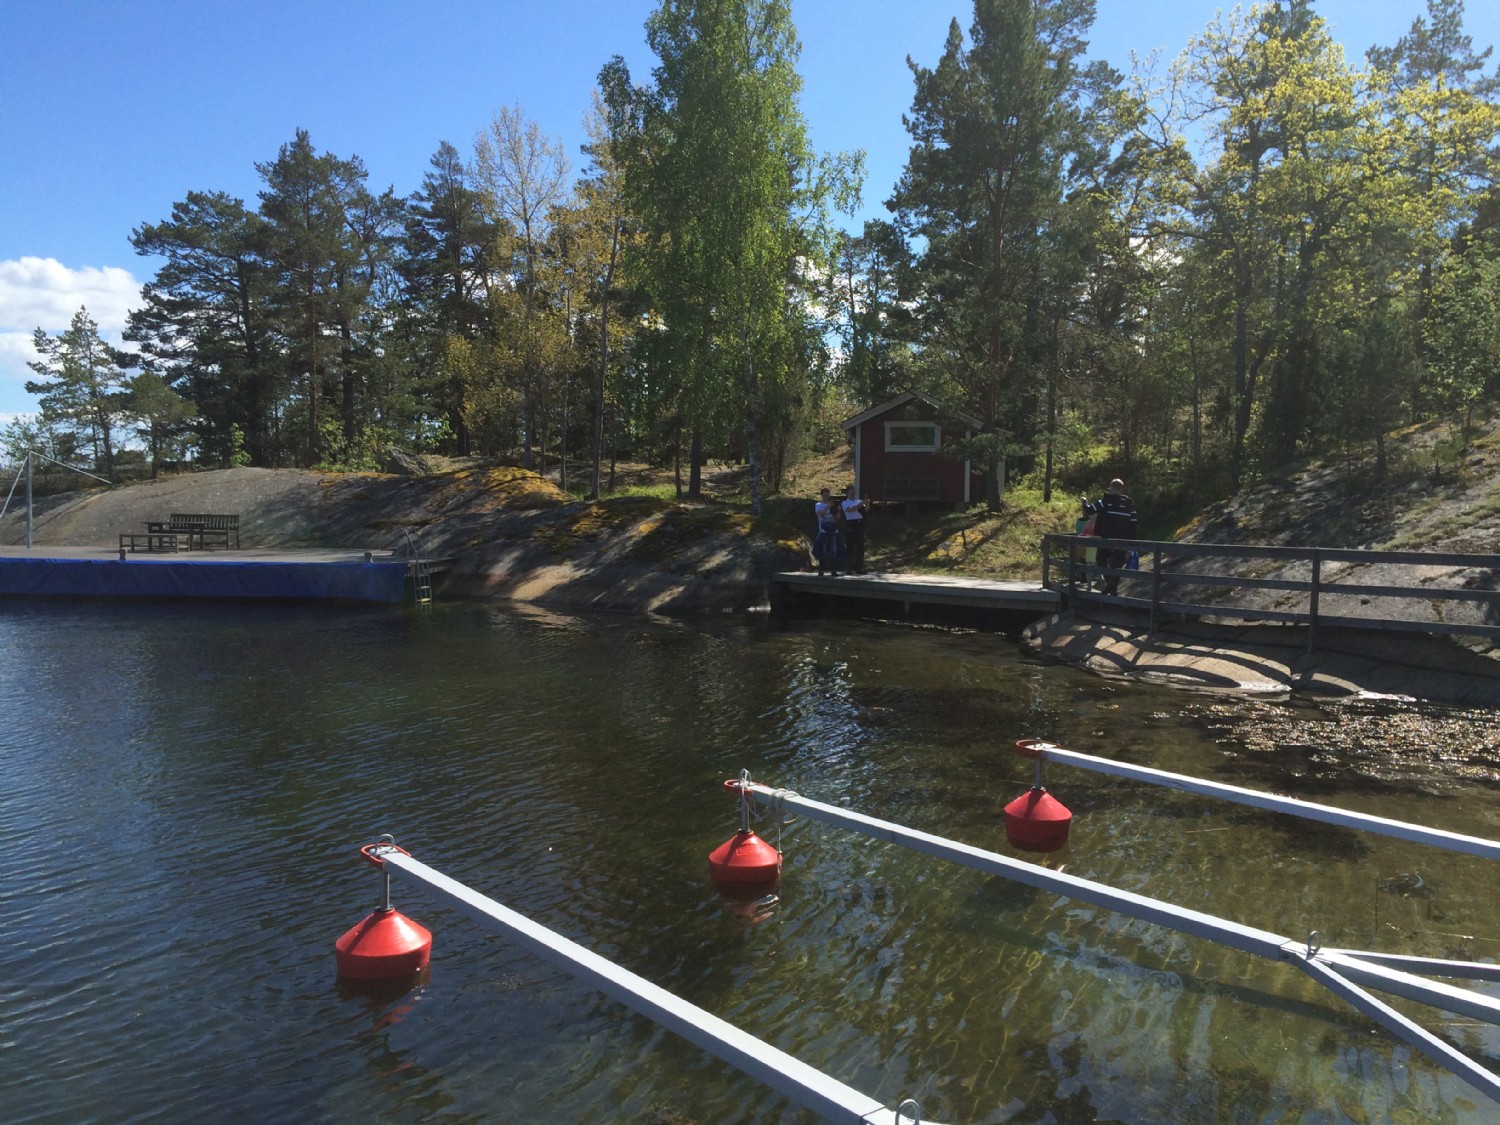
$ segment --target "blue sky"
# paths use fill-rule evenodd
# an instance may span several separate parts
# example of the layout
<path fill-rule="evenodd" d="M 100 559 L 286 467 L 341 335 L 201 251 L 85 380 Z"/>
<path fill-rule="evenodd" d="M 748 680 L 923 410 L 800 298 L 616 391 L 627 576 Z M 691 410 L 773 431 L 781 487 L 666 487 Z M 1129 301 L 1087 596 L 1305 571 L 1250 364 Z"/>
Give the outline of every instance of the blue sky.
<path fill-rule="evenodd" d="M 638 81 L 650 76 L 643 26 L 654 0 L 363 0 L 261 0 L 253 4 L 191 0 L 0 0 L 0 41 L 6 44 L 0 94 L 0 419 L 35 408 L 24 388 L 34 328 L 60 332 L 82 304 L 113 339 L 154 265 L 134 254 L 128 239 L 134 226 L 162 220 L 189 190 L 223 190 L 254 204 L 260 181 L 253 165 L 270 161 L 301 126 L 320 150 L 364 159 L 373 189 L 416 190 L 440 141 L 449 140 L 466 155 L 498 107 L 515 105 L 576 154 L 598 68 L 614 54 L 624 55 Z M 802 42 L 803 108 L 817 149 L 867 151 L 866 214 L 878 213 L 904 163 L 908 141 L 900 120 L 912 97 L 906 57 L 934 63 L 954 15 L 967 27 L 972 10 L 968 0 L 793 0 L 793 14 Z M 1203 0 L 1099 0 L 1091 53 L 1127 70 L 1131 50 L 1174 56 L 1226 6 Z M 1425 9 L 1425 0 L 1322 0 L 1317 7 L 1354 60 L 1371 44 L 1392 44 Z M 1470 1 L 1465 23 L 1478 48 L 1500 41 L 1500 3 Z"/>

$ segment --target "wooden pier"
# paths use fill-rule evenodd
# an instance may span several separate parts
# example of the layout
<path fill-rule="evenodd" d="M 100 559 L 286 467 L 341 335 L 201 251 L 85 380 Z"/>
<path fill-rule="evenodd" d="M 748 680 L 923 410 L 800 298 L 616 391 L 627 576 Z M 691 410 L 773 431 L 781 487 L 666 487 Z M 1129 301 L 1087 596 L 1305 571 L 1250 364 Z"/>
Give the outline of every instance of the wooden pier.
<path fill-rule="evenodd" d="M 855 606 L 859 601 L 897 603 L 904 618 L 930 611 L 973 611 L 993 616 L 1041 618 L 1060 610 L 1063 599 L 1058 591 L 1046 589 L 1038 582 L 920 574 L 880 572 L 858 575 L 820 575 L 814 572 L 777 572 L 773 581 L 785 599 L 816 599 Z M 942 615 L 951 618 L 955 614 L 946 612 Z"/>

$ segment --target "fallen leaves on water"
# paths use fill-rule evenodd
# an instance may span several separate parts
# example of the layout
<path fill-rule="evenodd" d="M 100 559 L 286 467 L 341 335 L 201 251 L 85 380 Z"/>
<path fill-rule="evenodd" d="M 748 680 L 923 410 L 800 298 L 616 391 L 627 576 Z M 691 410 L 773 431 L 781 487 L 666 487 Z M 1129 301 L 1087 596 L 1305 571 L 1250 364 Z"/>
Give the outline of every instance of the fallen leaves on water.
<path fill-rule="evenodd" d="M 1219 743 L 1246 755 L 1273 755 L 1280 765 L 1294 761 L 1300 774 L 1316 776 L 1357 776 L 1390 781 L 1443 777 L 1500 782 L 1500 725 L 1494 712 L 1443 708 L 1392 700 L 1353 699 L 1320 706 L 1316 711 L 1266 702 L 1244 701 L 1198 705 L 1189 712 L 1213 734 Z"/>

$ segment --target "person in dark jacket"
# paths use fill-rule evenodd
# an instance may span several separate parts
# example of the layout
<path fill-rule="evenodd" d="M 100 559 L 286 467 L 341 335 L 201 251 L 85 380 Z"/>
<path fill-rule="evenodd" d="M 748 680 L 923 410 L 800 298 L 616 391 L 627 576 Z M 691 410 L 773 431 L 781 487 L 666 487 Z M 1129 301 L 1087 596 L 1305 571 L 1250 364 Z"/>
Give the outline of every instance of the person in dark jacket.
<path fill-rule="evenodd" d="M 1137 511 L 1135 503 L 1125 494 L 1123 481 L 1117 477 L 1110 482 L 1106 493 L 1096 504 L 1095 534 L 1104 538 L 1119 539 L 1135 539 L 1137 534 Z M 1099 549 L 1099 561 L 1103 567 L 1115 570 L 1123 569 L 1129 556 L 1129 548 L 1111 547 Z M 1119 578 L 1118 574 L 1106 574 L 1105 579 L 1105 593 L 1116 594 Z"/>

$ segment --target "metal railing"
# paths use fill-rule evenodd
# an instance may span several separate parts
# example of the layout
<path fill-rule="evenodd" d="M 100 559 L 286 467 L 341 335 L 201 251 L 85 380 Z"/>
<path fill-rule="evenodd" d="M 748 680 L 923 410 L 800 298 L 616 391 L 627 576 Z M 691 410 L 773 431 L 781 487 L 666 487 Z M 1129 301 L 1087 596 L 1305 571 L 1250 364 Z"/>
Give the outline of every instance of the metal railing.
<path fill-rule="evenodd" d="M 1122 604 L 1149 610 L 1153 632 L 1163 614 L 1307 625 L 1307 649 L 1313 650 L 1318 629 L 1332 627 L 1500 638 L 1500 555 L 1433 552 L 1199 544 L 1051 534 L 1044 536 L 1042 585 L 1080 603 Z M 1139 568 L 1109 567 L 1096 560 L 1106 551 L 1135 552 Z M 1115 594 L 1097 593 L 1091 586 L 1096 578 L 1113 578 L 1119 583 Z M 1254 605 L 1240 597 L 1242 591 L 1262 592 Z M 1390 580 L 1391 571 L 1409 579 L 1404 585 Z M 1084 559 L 1084 551 L 1098 551 L 1093 565 Z"/>
<path fill-rule="evenodd" d="M 421 545 L 419 536 L 414 536 L 410 530 L 403 527 L 402 531 L 404 536 L 409 570 L 413 584 L 413 593 L 415 605 L 430 605 L 432 601 L 432 572 L 431 559 Z"/>

